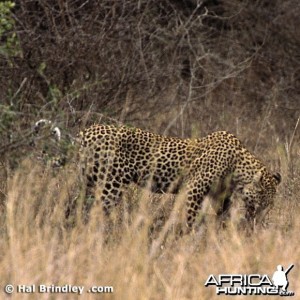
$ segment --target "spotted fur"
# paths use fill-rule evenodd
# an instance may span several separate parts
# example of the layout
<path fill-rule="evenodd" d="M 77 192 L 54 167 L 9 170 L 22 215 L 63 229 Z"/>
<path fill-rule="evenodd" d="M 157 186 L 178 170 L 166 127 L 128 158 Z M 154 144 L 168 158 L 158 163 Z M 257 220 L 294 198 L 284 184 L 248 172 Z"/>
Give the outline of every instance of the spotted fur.
<path fill-rule="evenodd" d="M 188 228 L 192 228 L 205 196 L 209 195 L 217 215 L 222 216 L 228 214 L 231 204 L 231 196 L 234 191 L 239 192 L 245 204 L 246 210 L 246 218 L 251 225 L 268 208 L 272 207 L 277 186 L 281 179 L 279 174 L 271 174 L 263 163 L 247 150 L 235 136 L 225 131 L 215 132 L 203 138 L 193 140 L 167 137 L 155 134 L 135 128 L 108 126 L 110 125 L 94 125 L 80 133 L 81 139 L 81 146 L 80 151 L 83 171 L 89 187 L 98 187 L 101 191 L 101 200 L 105 212 L 109 213 L 112 207 L 118 203 L 122 196 L 123 187 L 133 182 L 143 187 L 150 187 L 151 191 L 157 193 L 167 192 L 176 194 L 181 190 L 186 193 L 186 207 L 187 215 L 186 220 Z"/>

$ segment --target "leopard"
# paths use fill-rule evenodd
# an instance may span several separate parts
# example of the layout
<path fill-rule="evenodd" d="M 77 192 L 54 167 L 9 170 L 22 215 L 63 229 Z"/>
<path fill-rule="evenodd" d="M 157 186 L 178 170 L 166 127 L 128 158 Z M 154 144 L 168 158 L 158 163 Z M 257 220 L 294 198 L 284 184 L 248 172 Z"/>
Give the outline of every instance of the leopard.
<path fill-rule="evenodd" d="M 261 222 L 264 217 L 274 205 L 274 199 L 282 176 L 278 173 L 271 173 L 262 161 L 244 147 L 241 141 L 234 135 L 226 131 L 217 131 L 197 139 L 185 139 L 160 135 L 134 127 L 99 124 L 94 124 L 79 133 L 79 151 L 82 173 L 89 188 L 101 190 L 97 201 L 102 204 L 105 215 L 109 215 L 114 207 L 120 203 L 124 190 L 131 182 L 141 187 L 147 187 L 151 192 L 160 194 L 164 193 L 177 194 L 182 191 L 185 198 L 185 227 L 189 233 L 194 227 L 195 221 L 201 211 L 204 199 L 209 198 L 217 218 L 229 217 L 233 201 L 232 193 L 237 193 L 245 206 L 245 219 L 250 228 L 254 229 L 254 224 Z"/>

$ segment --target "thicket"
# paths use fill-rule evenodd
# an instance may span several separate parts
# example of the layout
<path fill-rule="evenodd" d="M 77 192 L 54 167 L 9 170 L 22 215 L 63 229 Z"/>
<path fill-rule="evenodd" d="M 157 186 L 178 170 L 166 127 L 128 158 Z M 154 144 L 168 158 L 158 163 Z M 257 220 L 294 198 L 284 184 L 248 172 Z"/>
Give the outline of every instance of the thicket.
<path fill-rule="evenodd" d="M 19 140 L 38 118 L 45 117 L 56 120 L 69 129 L 75 131 L 86 122 L 88 112 L 90 122 L 99 121 L 102 115 L 127 123 L 169 134 L 183 136 L 203 135 L 213 130 L 224 128 L 246 137 L 254 128 L 267 136 L 274 132 L 284 141 L 294 127 L 299 116 L 300 66 L 299 54 L 300 42 L 300 6 L 297 0 L 280 1 L 196 0 L 165 0 L 161 1 L 147 0 L 60 1 L 56 0 L 44 1 L 25 0 L 21 1 L 4 1 L 0 7 L 0 127 L 1 144 L 6 145 Z"/>

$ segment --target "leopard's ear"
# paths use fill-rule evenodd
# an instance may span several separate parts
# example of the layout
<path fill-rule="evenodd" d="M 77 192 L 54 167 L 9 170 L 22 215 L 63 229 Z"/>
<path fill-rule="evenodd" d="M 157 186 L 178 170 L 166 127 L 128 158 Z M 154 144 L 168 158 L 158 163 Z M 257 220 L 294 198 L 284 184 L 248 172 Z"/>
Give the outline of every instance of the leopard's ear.
<path fill-rule="evenodd" d="M 258 172 L 254 174 L 253 178 L 253 182 L 259 184 L 261 181 L 262 177 L 262 173 L 263 172 L 259 171 Z"/>
<path fill-rule="evenodd" d="M 275 179 L 277 186 L 281 181 L 281 177 L 280 173 L 277 172 L 273 174 L 273 178 Z"/>

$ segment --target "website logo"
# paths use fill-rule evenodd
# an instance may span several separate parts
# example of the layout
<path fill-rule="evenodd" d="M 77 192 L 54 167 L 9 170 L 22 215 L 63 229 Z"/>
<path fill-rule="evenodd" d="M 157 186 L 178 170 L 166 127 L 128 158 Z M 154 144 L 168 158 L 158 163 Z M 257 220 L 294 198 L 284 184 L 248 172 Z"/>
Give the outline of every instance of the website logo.
<path fill-rule="evenodd" d="M 216 294 L 219 295 L 271 295 L 290 296 L 294 296 L 295 293 L 292 291 L 288 291 L 287 289 L 289 285 L 288 274 L 293 268 L 295 264 L 291 264 L 285 271 L 282 265 L 278 265 L 277 268 L 272 277 L 272 280 L 269 275 L 263 274 L 220 274 L 216 276 L 212 274 L 208 277 L 205 283 L 205 287 L 215 286 Z"/>

